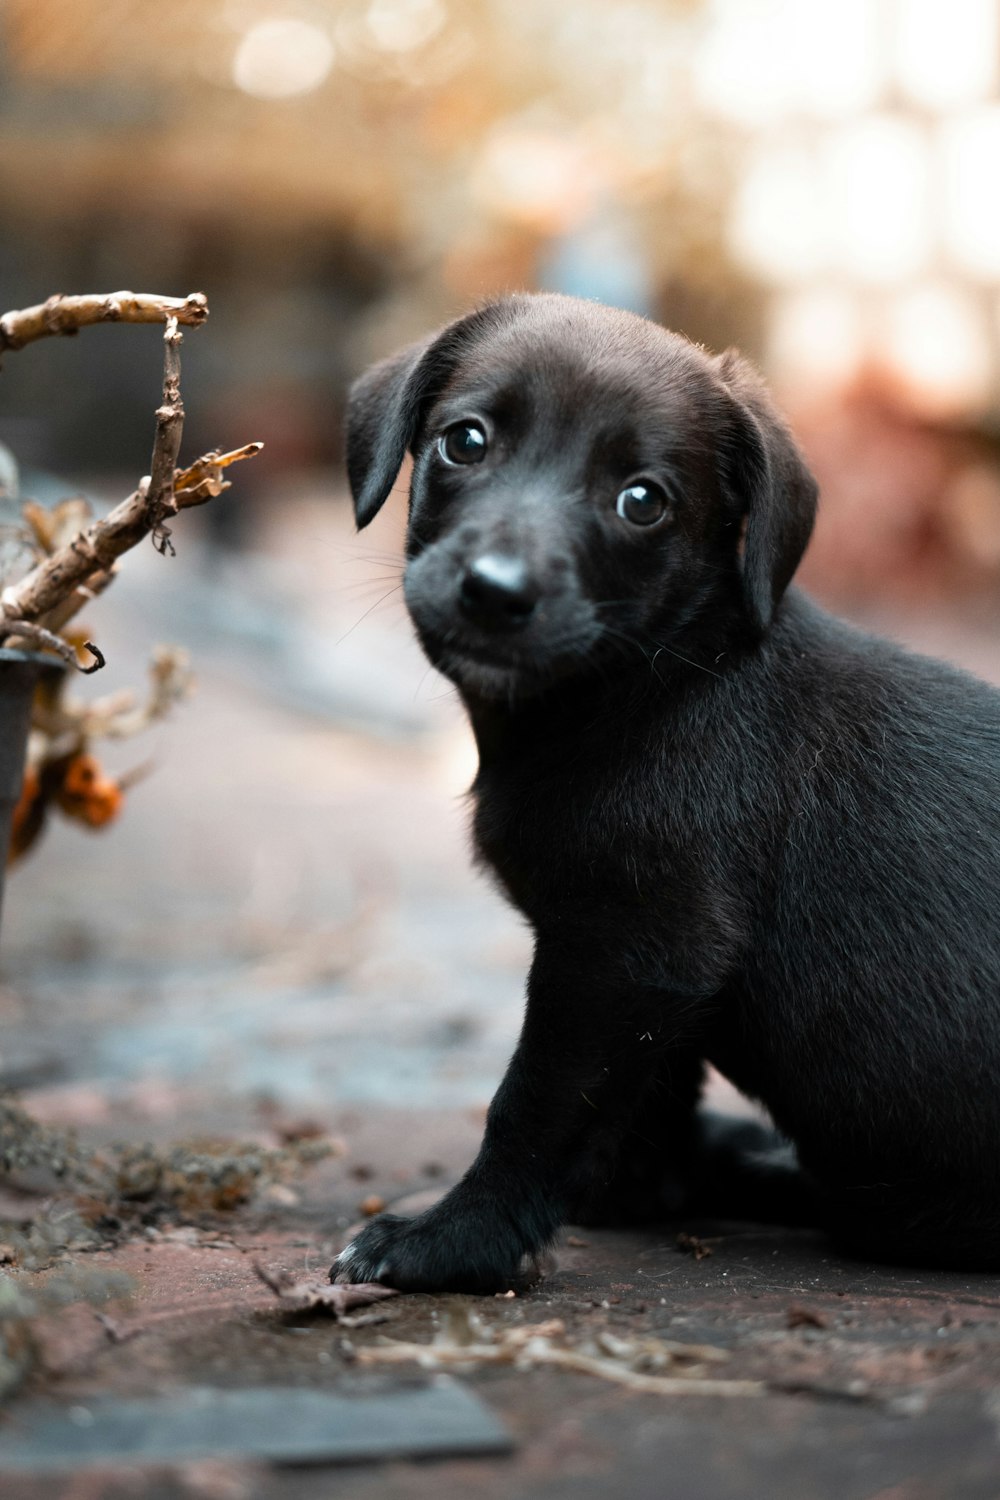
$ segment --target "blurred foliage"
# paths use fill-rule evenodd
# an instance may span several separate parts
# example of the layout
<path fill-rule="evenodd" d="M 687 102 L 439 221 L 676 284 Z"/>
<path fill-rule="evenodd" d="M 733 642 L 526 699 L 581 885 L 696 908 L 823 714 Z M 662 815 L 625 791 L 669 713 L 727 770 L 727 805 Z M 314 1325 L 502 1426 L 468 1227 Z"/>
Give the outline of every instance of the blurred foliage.
<path fill-rule="evenodd" d="M 610 187 L 649 204 L 670 244 L 696 236 L 706 183 L 726 166 L 702 119 L 693 142 L 689 28 L 699 7 L 684 0 L 628 3 L 480 0 L 324 0 L 305 6 L 278 0 L 182 0 L 162 11 L 138 0 L 7 0 L 7 68 L 2 115 L 20 127 L 0 141 L 0 170 L 18 204 L 50 217 L 90 210 L 103 186 L 105 207 L 127 204 L 134 222 L 169 205 L 217 224 L 240 220 L 251 234 L 296 221 L 342 217 L 364 239 L 393 241 L 416 234 L 421 248 L 449 246 L 481 209 L 541 230 L 557 227 L 583 206 L 582 200 Z M 255 96 L 233 79 L 242 42 L 280 17 L 300 18 L 329 49 L 329 76 L 283 100 Z M 694 215 L 672 211 L 683 198 Z"/>
<path fill-rule="evenodd" d="M 758 305 L 723 249 L 722 217 L 734 164 L 728 138 L 696 109 L 688 61 L 701 9 L 689 0 L 635 0 L 619 5 L 510 0 L 218 0 L 183 0 L 163 11 L 139 0 L 9 0 L 0 20 L 0 185 L 8 234 L 0 250 L 0 301 L 14 306 L 61 288 L 111 284 L 209 286 L 213 292 L 213 347 L 188 370 L 191 407 L 223 442 L 259 407 L 270 417 L 268 449 L 252 482 L 260 486 L 287 465 L 338 459 L 337 407 L 348 374 L 491 291 L 546 279 L 565 280 L 566 251 L 579 262 L 575 287 L 653 311 L 665 293 L 673 322 L 700 338 L 758 343 Z M 43 349 L 4 383 L 4 435 L 24 461 L 107 465 L 140 437 L 134 373 L 98 334 L 86 365 L 75 352 L 57 373 L 74 398 L 58 417 L 40 419 L 41 393 L 56 375 L 53 353 Z M 245 50 L 267 43 L 264 61 Z"/>

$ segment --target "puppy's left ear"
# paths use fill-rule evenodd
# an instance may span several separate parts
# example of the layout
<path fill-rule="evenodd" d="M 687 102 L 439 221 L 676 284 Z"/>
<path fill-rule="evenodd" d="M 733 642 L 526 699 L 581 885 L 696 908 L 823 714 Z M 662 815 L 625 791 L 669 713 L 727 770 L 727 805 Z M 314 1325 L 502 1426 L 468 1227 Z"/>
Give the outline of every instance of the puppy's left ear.
<path fill-rule="evenodd" d="M 775 408 L 759 374 L 733 349 L 712 361 L 729 397 L 728 428 L 723 437 L 722 463 L 723 479 L 736 499 L 746 520 L 742 570 L 744 599 L 751 622 L 759 635 L 764 634 L 805 550 L 814 523 L 819 489 L 785 422 Z"/>

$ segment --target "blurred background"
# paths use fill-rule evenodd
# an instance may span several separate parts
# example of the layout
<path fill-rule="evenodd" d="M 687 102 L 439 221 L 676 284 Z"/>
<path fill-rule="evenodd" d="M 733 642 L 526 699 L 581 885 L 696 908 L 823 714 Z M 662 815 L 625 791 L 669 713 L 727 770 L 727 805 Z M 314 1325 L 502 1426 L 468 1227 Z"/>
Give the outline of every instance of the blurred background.
<path fill-rule="evenodd" d="M 834 607 L 1000 680 L 1000 5 L 988 0 L 398 0 L 5 0 L 0 11 L 0 307 L 23 307 L 57 291 L 205 291 L 212 319 L 184 341 L 185 457 L 259 438 L 267 448 L 220 501 L 177 524 L 178 559 L 134 555 L 90 622 L 110 661 L 95 693 L 140 679 L 150 642 L 164 637 L 191 648 L 200 692 L 156 739 L 155 770 L 105 839 L 58 827 L 10 882 L 4 933 L 5 1072 L 75 1119 L 111 1096 L 150 1117 L 210 1082 L 236 1099 L 483 1103 L 516 1033 L 527 937 L 485 883 L 467 875 L 462 797 L 474 755 L 449 688 L 427 670 L 410 641 L 398 589 L 402 504 L 355 540 L 340 467 L 345 384 L 367 363 L 499 290 L 556 289 L 639 310 L 718 350 L 736 343 L 765 369 L 822 483 L 822 516 L 801 580 Z M 100 327 L 8 356 L 0 381 L 0 438 L 19 459 L 23 492 L 47 501 L 82 488 L 101 505 L 127 493 L 147 466 L 162 358 L 157 329 Z"/>
<path fill-rule="evenodd" d="M 993 450 L 1000 375 L 1000 131 L 998 5 L 987 0 L 741 0 L 218 0 L 180 0 L 166 11 L 138 0 L 4 0 L 0 60 L 0 283 L 5 307 L 25 304 L 54 289 L 206 289 L 214 320 L 187 373 L 191 442 L 234 444 L 253 428 L 269 445 L 250 482 L 257 491 L 337 464 L 344 381 L 368 361 L 499 289 L 547 286 L 634 307 L 717 349 L 735 343 L 763 364 L 793 416 L 825 487 L 824 520 L 809 573 L 816 586 L 852 600 L 899 591 L 992 593 L 1000 556 L 1000 502 Z M 136 341 L 101 330 L 77 350 L 39 348 L 5 382 L 1 431 L 25 462 L 71 471 L 131 468 L 148 435 L 148 391 L 137 375 Z M 233 531 L 252 526 L 253 506 L 227 507 Z"/>

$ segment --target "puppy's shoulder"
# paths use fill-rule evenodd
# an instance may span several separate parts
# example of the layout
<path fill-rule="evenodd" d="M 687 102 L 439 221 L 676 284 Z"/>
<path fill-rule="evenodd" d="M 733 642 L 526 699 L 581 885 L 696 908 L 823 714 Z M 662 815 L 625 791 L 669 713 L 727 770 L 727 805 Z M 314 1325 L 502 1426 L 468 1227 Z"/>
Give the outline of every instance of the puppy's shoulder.
<path fill-rule="evenodd" d="M 767 700 L 769 715 L 800 731 L 805 739 L 827 748 L 839 746 L 847 756 L 874 754 L 897 775 L 919 775 L 922 769 L 950 768 L 994 780 L 1000 773 L 1000 690 L 958 667 L 917 652 L 830 615 L 802 594 L 791 590 L 773 630 L 756 662 L 757 691 Z"/>

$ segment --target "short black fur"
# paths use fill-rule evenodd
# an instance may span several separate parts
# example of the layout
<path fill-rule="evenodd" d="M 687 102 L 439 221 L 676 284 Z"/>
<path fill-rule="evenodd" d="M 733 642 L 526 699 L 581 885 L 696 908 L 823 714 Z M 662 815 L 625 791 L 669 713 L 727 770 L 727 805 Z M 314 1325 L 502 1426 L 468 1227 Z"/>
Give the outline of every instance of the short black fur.
<path fill-rule="evenodd" d="M 566 298 L 519 295 L 488 306 L 362 378 L 351 395 L 348 466 L 361 526 L 385 500 L 409 447 L 414 457 L 405 595 L 426 654 L 459 686 L 481 751 L 474 793 L 476 851 L 532 925 L 536 942 L 522 1036 L 490 1112 L 478 1160 L 439 1206 L 412 1220 L 381 1215 L 344 1250 L 332 1274 L 409 1288 L 491 1291 L 513 1286 L 568 1218 L 651 1220 L 690 1205 L 734 1215 L 822 1223 L 847 1251 L 955 1267 L 1000 1265 L 1000 694 L 966 675 L 849 628 L 788 587 L 814 522 L 815 483 L 757 376 L 733 353 L 716 358 L 642 319 Z M 795 1154 L 761 1126 L 724 1124 L 697 1109 L 705 1061 L 766 1107 Z M 641 481 L 670 501 L 656 525 L 633 525 L 616 510 L 616 495 Z M 447 427 L 472 420 L 487 434 L 482 462 L 452 464 L 438 442 Z"/>

